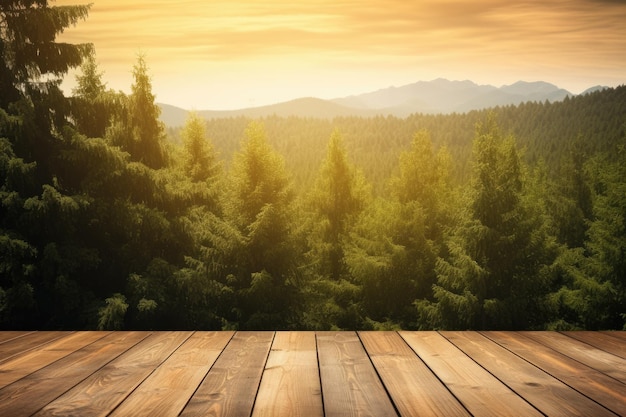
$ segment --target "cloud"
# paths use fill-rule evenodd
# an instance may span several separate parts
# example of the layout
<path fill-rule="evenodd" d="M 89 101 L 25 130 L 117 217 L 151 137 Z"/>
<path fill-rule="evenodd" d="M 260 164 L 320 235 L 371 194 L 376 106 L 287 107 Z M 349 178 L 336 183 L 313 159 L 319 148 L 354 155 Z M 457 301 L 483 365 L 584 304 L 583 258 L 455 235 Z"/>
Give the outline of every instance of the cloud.
<path fill-rule="evenodd" d="M 557 2 L 531 1 L 516 3 L 497 1 L 372 1 L 358 2 L 347 0 L 296 3 L 243 1 L 237 2 L 218 2 L 182 1 L 174 3 L 165 1 L 149 2 L 145 1 L 127 2 L 111 0 L 93 5 L 90 20 L 68 34 L 68 39 L 93 41 L 97 48 L 125 51 L 141 47 L 164 53 L 159 59 L 165 59 L 178 49 L 182 50 L 188 60 L 196 50 L 200 59 L 227 60 L 281 54 L 295 55 L 327 53 L 382 54 L 438 53 L 448 51 L 466 51 L 468 47 L 480 51 L 500 51 L 504 53 L 512 48 L 535 48 L 538 52 L 559 50 L 562 46 L 570 50 L 578 45 L 581 49 L 598 40 L 617 46 L 623 46 L 626 33 L 623 23 L 625 14 L 606 9 L 596 10 L 589 1 Z M 618 1 L 610 4 L 620 6 Z"/>
<path fill-rule="evenodd" d="M 108 71 L 130 71 L 137 52 L 143 49 L 154 72 L 180 72 L 181 67 L 190 72 L 239 68 L 243 72 L 256 67 L 306 71 L 336 68 L 342 71 L 368 71 L 425 72 L 428 66 L 434 72 L 454 68 L 468 72 L 463 78 L 471 78 L 477 73 L 504 71 L 529 74 L 574 72 L 580 74 L 598 72 L 616 77 L 626 65 L 626 2 L 603 0 L 530 0 L 519 2 L 500 0 L 322 0 L 299 2 L 245 0 L 241 1 L 215 0 L 209 2 L 188 0 L 174 2 L 163 0 L 96 0 L 87 21 L 67 30 L 63 37 L 66 42 L 94 42 L 102 66 Z M 76 0 L 57 0 L 56 4 L 74 4 Z"/>

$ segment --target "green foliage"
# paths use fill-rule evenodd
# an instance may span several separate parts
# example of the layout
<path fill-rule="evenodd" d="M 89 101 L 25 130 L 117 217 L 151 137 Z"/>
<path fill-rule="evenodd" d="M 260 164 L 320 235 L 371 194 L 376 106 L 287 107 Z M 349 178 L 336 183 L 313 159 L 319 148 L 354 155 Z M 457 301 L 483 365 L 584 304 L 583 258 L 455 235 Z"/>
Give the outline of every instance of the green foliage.
<path fill-rule="evenodd" d="M 549 290 L 549 270 L 556 254 L 556 248 L 544 224 L 541 211 L 525 193 L 521 166 L 513 140 L 503 137 L 493 119 L 489 119 L 477 127 L 474 149 L 474 173 L 471 184 L 468 215 L 466 219 L 449 239 L 448 248 L 449 256 L 438 261 L 436 268 L 438 281 L 434 289 L 437 313 L 429 312 L 428 305 L 421 304 L 421 314 L 430 319 L 435 318 L 446 328 L 480 329 L 499 328 L 527 328 L 541 325 L 545 319 L 542 307 Z"/>
<path fill-rule="evenodd" d="M 251 272 L 259 272 L 263 270 L 285 277 L 291 267 L 288 263 L 290 246 L 293 194 L 282 158 L 268 146 L 262 126 L 252 123 L 246 132 L 246 140 L 243 145 L 242 151 L 235 156 L 230 174 L 231 184 L 227 214 L 242 235 L 245 241 L 248 267 Z"/>
<path fill-rule="evenodd" d="M 71 111 L 77 130 L 88 137 L 96 137 L 100 138 L 104 137 L 106 130 L 114 116 L 115 108 L 116 94 L 112 91 L 107 91 L 105 84 L 102 80 L 102 72 L 99 73 L 94 53 L 87 56 L 81 67 L 82 74 L 76 76 L 77 85 L 73 91 L 73 96 L 70 101 Z"/>
<path fill-rule="evenodd" d="M 435 262 L 441 251 L 444 226 L 450 221 L 445 201 L 450 195 L 448 177 L 448 156 L 444 148 L 436 156 L 428 132 L 420 131 L 414 137 L 410 149 L 401 154 L 399 160 L 399 173 L 390 180 L 391 195 L 395 198 L 390 203 L 381 200 L 369 205 L 352 237 L 353 247 L 349 262 L 353 274 L 362 285 L 363 307 L 370 315 L 368 319 L 377 322 L 394 322 L 410 328 L 417 325 L 412 304 L 416 299 L 432 299 L 432 287 L 435 282 Z"/>
<path fill-rule="evenodd" d="M 140 55 L 133 69 L 134 84 L 131 86 L 132 92 L 129 98 L 129 111 L 133 137 L 130 153 L 132 157 L 152 168 L 158 169 L 164 166 L 166 162 L 166 156 L 163 148 L 164 134 L 163 124 L 159 121 L 160 109 L 155 103 L 155 97 L 152 92 L 151 81 L 144 55 Z"/>
<path fill-rule="evenodd" d="M 19 100 L 20 92 L 25 90 L 36 89 L 42 92 L 58 83 L 55 78 L 39 83 L 43 75 L 60 76 L 65 74 L 68 70 L 81 64 L 83 58 L 91 52 L 92 46 L 87 44 L 75 45 L 54 42 L 56 36 L 66 28 L 87 17 L 90 6 L 69 6 L 61 7 L 49 6 L 47 0 L 30 1 L 8 0 L 0 3 L 0 80 L 1 86 L 0 107 L 5 109 L 8 104 Z"/>
<path fill-rule="evenodd" d="M 124 318 L 128 308 L 128 304 L 126 302 L 126 298 L 121 294 L 117 293 L 106 299 L 106 306 L 100 309 L 98 315 L 99 315 L 98 328 L 100 330 L 119 330 L 123 328 Z"/>
<path fill-rule="evenodd" d="M 206 128 L 204 120 L 199 118 L 197 114 L 191 113 L 181 133 L 184 147 L 184 173 L 194 182 L 204 182 L 212 179 L 219 174 L 219 167 L 215 152 L 211 144 L 206 137 Z"/>
<path fill-rule="evenodd" d="M 318 241 L 313 245 L 312 250 L 318 264 L 318 273 L 333 280 L 339 280 L 345 273 L 345 262 L 344 257 L 346 240 L 358 216 L 364 208 L 369 196 L 369 189 L 362 176 L 352 164 L 348 162 L 339 132 L 335 131 L 331 136 L 327 151 L 327 156 L 323 163 L 314 186 L 308 198 L 308 205 L 312 213 L 312 234 Z"/>
<path fill-rule="evenodd" d="M 112 145 L 119 146 L 125 151 L 129 153 L 133 161 L 140 162 L 153 169 L 163 168 L 167 163 L 165 145 L 165 130 L 163 124 L 159 121 L 160 109 L 155 103 L 155 97 L 152 91 L 152 87 L 147 65 L 143 55 L 139 55 L 137 62 L 133 68 L 133 74 L 134 82 L 131 86 L 132 94 L 126 98 L 119 99 L 119 104 L 122 108 L 111 129 L 107 133 Z"/>
<path fill-rule="evenodd" d="M 238 270 L 233 272 L 235 289 L 239 298 L 239 313 L 243 327 L 269 328 L 271 323 L 279 327 L 287 326 L 291 320 L 290 308 L 295 301 L 294 277 L 298 254 L 294 251 L 293 200 L 294 196 L 282 157 L 269 147 L 262 124 L 252 123 L 246 131 L 246 137 L 242 145 L 242 150 L 234 156 L 230 176 L 230 185 L 225 206 L 227 219 L 235 226 L 242 244 L 239 250 L 237 262 Z"/>
<path fill-rule="evenodd" d="M 625 137 L 626 88 L 621 87 L 553 103 L 529 103 L 464 114 L 393 117 L 343 117 L 332 120 L 268 117 L 256 122 L 242 117 L 204 121 L 195 114 L 167 141 L 143 55 L 135 65 L 130 95 L 108 91 L 89 45 L 61 45 L 54 42 L 57 33 L 86 17 L 89 6 L 47 7 L 48 1 L 4 1 L 0 7 L 0 291 L 0 328 L 29 329 L 412 329 L 613 329 L 625 327 L 626 179 Z M 63 97 L 58 76 L 83 63 L 72 98 Z"/>

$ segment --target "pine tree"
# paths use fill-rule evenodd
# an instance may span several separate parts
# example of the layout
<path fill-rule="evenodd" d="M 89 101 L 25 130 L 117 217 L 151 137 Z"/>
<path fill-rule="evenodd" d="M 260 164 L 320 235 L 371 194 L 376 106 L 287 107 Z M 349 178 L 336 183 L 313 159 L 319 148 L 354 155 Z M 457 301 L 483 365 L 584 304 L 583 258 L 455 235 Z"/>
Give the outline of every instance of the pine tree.
<path fill-rule="evenodd" d="M 593 284 L 602 287 L 601 291 L 587 291 L 586 298 L 594 308 L 590 309 L 595 317 L 584 317 L 584 322 L 588 323 L 587 328 L 602 328 L 621 329 L 626 328 L 626 313 L 624 309 L 626 302 L 626 142 L 623 138 L 615 153 L 615 160 L 607 164 L 602 171 L 602 175 L 593 207 L 594 220 L 589 227 L 586 247 L 589 254 L 586 270 L 587 277 L 592 280 Z"/>
<path fill-rule="evenodd" d="M 44 92 L 57 87 L 60 81 L 58 77 L 64 75 L 71 68 L 77 67 L 93 48 L 88 44 L 75 45 L 55 42 L 55 37 L 68 27 L 87 17 L 90 5 L 51 7 L 48 0 L 5 0 L 0 5 L 0 82 L 2 94 L 0 94 L 0 108 L 6 109 L 9 103 L 18 101 L 24 93 Z M 50 79 L 43 81 L 41 77 L 50 75 Z"/>
<path fill-rule="evenodd" d="M 102 79 L 103 73 L 99 71 L 96 61 L 94 52 L 86 58 L 81 67 L 81 73 L 76 76 L 77 85 L 73 90 L 73 96 L 71 99 L 71 108 L 73 119 L 79 132 L 89 137 L 96 138 L 94 137 L 103 138 L 107 128 L 112 121 L 115 99 L 115 93 L 111 91 L 106 91 L 106 86 Z"/>
<path fill-rule="evenodd" d="M 163 147 L 164 133 L 163 125 L 159 120 L 160 110 L 155 101 L 155 97 L 152 91 L 151 79 L 148 73 L 148 68 L 145 60 L 145 56 L 140 55 L 135 66 L 133 68 L 134 83 L 131 87 L 132 91 L 130 98 L 130 120 L 133 127 L 137 152 L 140 162 L 144 162 L 147 166 L 157 169 L 165 166 L 165 155 Z"/>
<path fill-rule="evenodd" d="M 196 113 L 193 112 L 189 115 L 181 134 L 184 150 L 184 169 L 186 176 L 194 182 L 205 182 L 216 176 L 219 171 L 219 167 L 214 149 L 207 137 L 205 120 L 199 117 Z"/>
<path fill-rule="evenodd" d="M 59 87 L 63 75 L 71 68 L 77 67 L 92 50 L 91 45 L 74 45 L 55 42 L 57 35 L 87 16 L 89 6 L 50 7 L 45 0 L 24 1 L 10 0 L 0 3 L 0 214 L 0 250 L 3 260 L 0 269 L 0 308 L 3 312 L 0 325 L 26 328 L 47 323 L 52 326 L 57 319 L 67 323 L 80 322 L 79 311 L 88 296 L 77 291 L 77 284 L 70 276 L 77 275 L 97 263 L 93 253 L 81 240 L 78 226 L 88 204 L 88 198 L 65 188 L 64 167 L 59 162 L 68 145 L 63 133 L 69 106 Z M 6 262 L 5 255 L 11 256 L 12 261 Z"/>
<path fill-rule="evenodd" d="M 133 161 L 140 162 L 153 169 L 159 169 L 166 166 L 165 135 L 164 124 L 159 120 L 160 108 L 156 105 L 146 61 L 144 55 L 139 55 L 136 63 L 133 68 L 133 75 L 134 81 L 131 87 L 132 92 L 128 98 L 120 100 L 120 105 L 126 108 L 126 112 L 118 117 L 116 123 L 108 133 L 108 137 L 112 144 L 120 147 L 131 155 Z"/>
<path fill-rule="evenodd" d="M 435 262 L 441 251 L 443 231 L 449 221 L 446 208 L 450 194 L 447 177 L 448 159 L 445 148 L 435 155 L 429 133 L 422 130 L 415 134 L 410 148 L 401 154 L 399 160 L 399 172 L 391 181 L 391 193 L 394 198 L 390 201 L 379 200 L 369 206 L 361 217 L 353 234 L 348 264 L 353 275 L 362 286 L 364 308 L 369 318 L 377 322 L 398 323 L 404 328 L 415 327 L 414 301 L 418 299 L 432 299 L 432 286 L 435 282 Z"/>
<path fill-rule="evenodd" d="M 557 263 L 557 282 L 559 286 L 551 296 L 556 312 L 556 319 L 550 326 L 557 329 L 619 329 L 626 328 L 626 315 L 623 307 L 626 302 L 626 219 L 626 147 L 622 139 L 611 156 L 599 155 L 587 164 L 593 180 L 593 220 L 589 222 L 586 239 L 583 247 L 567 249 L 560 256 Z"/>
<path fill-rule="evenodd" d="M 582 149 L 582 140 L 580 136 L 572 145 L 568 155 L 564 157 L 557 180 L 558 187 L 550 197 L 552 217 L 556 223 L 559 240 L 571 248 L 583 247 L 589 223 L 593 216 L 592 197 L 584 167 L 586 157 Z"/>
<path fill-rule="evenodd" d="M 452 221 L 449 202 L 452 198 L 451 186 L 449 177 L 450 157 L 445 147 L 435 154 L 430 134 L 426 131 L 421 131 L 415 134 L 409 150 L 401 154 L 399 162 L 400 172 L 391 182 L 391 191 L 399 205 L 398 220 L 403 226 L 398 227 L 394 242 L 406 248 L 408 257 L 413 265 L 407 269 L 415 274 L 414 280 L 418 289 L 418 298 L 429 298 L 431 286 L 434 282 L 434 263 L 442 248 L 444 231 Z M 423 223 L 418 227 L 414 225 L 417 220 Z"/>
<path fill-rule="evenodd" d="M 310 196 L 310 208 L 313 212 L 313 221 L 318 225 L 316 237 L 320 240 L 319 245 L 315 242 L 314 249 L 318 260 L 321 274 L 333 280 L 339 280 L 345 272 L 345 240 L 358 215 L 364 208 L 370 192 L 362 176 L 348 160 L 346 154 L 340 133 L 336 130 L 331 136 L 326 156 Z"/>
<path fill-rule="evenodd" d="M 477 127 L 474 143 L 474 170 L 465 222 L 449 240 L 447 256 L 439 260 L 436 267 L 438 281 L 434 288 L 434 294 L 437 301 L 436 310 L 422 309 L 423 316 L 440 321 L 439 325 L 456 328 L 510 328 L 521 329 L 543 325 L 545 318 L 545 299 L 549 289 L 550 267 L 556 255 L 554 242 L 543 223 L 542 213 L 524 191 L 522 169 L 514 140 L 503 136 L 492 117 Z"/>
<path fill-rule="evenodd" d="M 241 151 L 235 154 L 230 172 L 231 184 L 225 209 L 228 218 L 242 236 L 243 246 L 239 263 L 238 284 L 242 301 L 238 304 L 242 310 L 244 326 L 257 328 L 261 327 L 268 328 L 273 326 L 284 327 L 288 320 L 295 293 L 294 280 L 296 254 L 293 242 L 293 194 L 283 159 L 269 146 L 263 126 L 253 121 L 246 130 L 246 137 Z"/>
<path fill-rule="evenodd" d="M 347 261 L 349 248 L 350 235 L 370 198 L 370 190 L 361 174 L 348 160 L 341 135 L 336 129 L 332 134 L 328 146 L 326 155 L 313 188 L 304 200 L 310 223 L 307 228 L 310 261 L 308 279 L 303 286 L 307 303 L 303 319 L 307 327 L 318 329 L 363 328 L 365 318 L 361 304 L 361 288 L 352 275 Z"/>

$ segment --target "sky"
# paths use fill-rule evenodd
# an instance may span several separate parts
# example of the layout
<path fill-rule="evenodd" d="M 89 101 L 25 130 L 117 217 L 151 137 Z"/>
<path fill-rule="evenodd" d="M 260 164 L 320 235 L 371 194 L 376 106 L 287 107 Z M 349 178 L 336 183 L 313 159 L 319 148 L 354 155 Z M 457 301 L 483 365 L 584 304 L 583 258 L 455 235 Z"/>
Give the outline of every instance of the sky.
<path fill-rule="evenodd" d="M 156 101 L 194 110 L 225 110 L 273 104 L 301 97 L 336 98 L 439 78 L 474 81 L 479 84 L 508 85 L 518 81 L 547 81 L 576 94 L 594 85 L 618 86 L 626 83 L 626 0 L 537 0 L 512 2 L 508 0 L 314 0 L 307 1 L 253 0 L 87 0 L 93 2 L 88 19 L 66 30 L 57 40 L 74 43 L 94 43 L 99 67 L 109 88 L 129 93 L 132 82 L 132 68 L 139 54 L 144 54 L 151 74 Z M 80 0 L 58 0 L 50 3 L 57 6 L 87 3 Z M 70 92 L 74 84 L 75 74 L 69 74 L 63 87 Z"/>

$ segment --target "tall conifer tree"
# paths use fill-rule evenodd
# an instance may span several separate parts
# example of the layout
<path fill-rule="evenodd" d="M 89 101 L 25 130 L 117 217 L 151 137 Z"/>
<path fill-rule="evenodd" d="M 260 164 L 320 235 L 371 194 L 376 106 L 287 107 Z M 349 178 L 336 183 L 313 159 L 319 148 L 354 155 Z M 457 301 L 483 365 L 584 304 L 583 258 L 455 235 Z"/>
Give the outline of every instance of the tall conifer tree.
<path fill-rule="evenodd" d="M 81 73 L 76 76 L 77 85 L 73 90 L 73 96 L 71 99 L 71 108 L 73 117 L 77 130 L 88 137 L 95 138 L 103 138 L 105 134 L 106 129 L 109 125 L 114 112 L 115 97 L 115 93 L 111 91 L 107 92 L 105 84 L 102 79 L 103 73 L 99 71 L 95 56 L 95 53 L 91 53 L 84 61 L 81 67 Z"/>
<path fill-rule="evenodd" d="M 328 145 L 326 157 L 323 163 L 310 197 L 310 203 L 313 215 L 317 222 L 320 242 L 314 249 L 317 253 L 321 273 L 333 280 L 339 280 L 345 272 L 345 240 L 359 213 L 364 209 L 369 191 L 362 176 L 348 160 L 340 133 L 336 130 L 332 134 Z"/>
<path fill-rule="evenodd" d="M 439 259 L 436 269 L 439 280 L 434 287 L 434 294 L 437 301 L 436 312 L 424 310 L 427 316 L 435 319 L 433 324 L 447 328 L 495 328 L 520 329 L 541 325 L 545 319 L 543 311 L 549 283 L 549 269 L 555 257 L 555 246 L 541 215 L 524 192 L 522 169 L 513 138 L 506 138 L 500 131 L 492 116 L 478 126 L 474 142 L 474 169 L 470 191 L 466 221 L 448 241 L 448 256 Z"/>
<path fill-rule="evenodd" d="M 0 2 L 0 258 L 0 325 L 26 328 L 46 322 L 51 323 L 60 318 L 56 314 L 66 315 L 62 320 L 78 320 L 75 307 L 80 304 L 80 296 L 66 297 L 71 292 L 76 293 L 76 284 L 67 278 L 80 268 L 80 261 L 70 262 L 70 258 L 83 260 L 89 249 L 81 250 L 76 237 L 76 223 L 87 202 L 82 196 L 69 194 L 64 188 L 63 179 L 64 169 L 58 161 L 67 144 L 61 133 L 66 122 L 68 104 L 59 87 L 63 75 L 71 68 L 77 67 L 93 48 L 89 44 L 75 45 L 56 42 L 57 35 L 87 16 L 90 6 L 73 6 L 51 7 L 48 0 L 8 0 Z"/>
<path fill-rule="evenodd" d="M 152 91 L 152 86 L 146 60 L 144 55 L 139 55 L 133 69 L 133 82 L 130 96 L 121 101 L 120 105 L 125 107 L 126 112 L 118 117 L 116 125 L 108 133 L 109 139 L 113 145 L 119 146 L 124 150 L 129 153 L 133 161 L 140 162 L 153 169 L 159 169 L 166 166 L 165 134 L 164 125 L 159 119 L 160 109 L 155 102 L 155 97 Z"/>
<path fill-rule="evenodd" d="M 294 276 L 296 255 L 293 242 L 293 194 L 289 178 L 285 169 L 282 157 L 273 150 L 268 143 L 263 125 L 253 121 L 246 130 L 246 137 L 241 150 L 234 157 L 231 172 L 231 187 L 226 206 L 227 215 L 242 236 L 243 246 L 239 263 L 239 279 L 235 286 L 239 286 L 241 298 L 240 307 L 243 313 L 242 320 L 245 326 L 269 328 L 273 326 L 284 327 L 291 313 L 295 287 Z"/>

